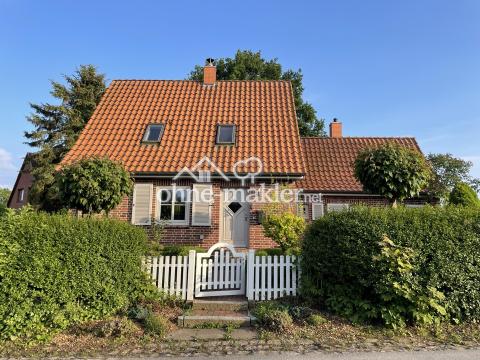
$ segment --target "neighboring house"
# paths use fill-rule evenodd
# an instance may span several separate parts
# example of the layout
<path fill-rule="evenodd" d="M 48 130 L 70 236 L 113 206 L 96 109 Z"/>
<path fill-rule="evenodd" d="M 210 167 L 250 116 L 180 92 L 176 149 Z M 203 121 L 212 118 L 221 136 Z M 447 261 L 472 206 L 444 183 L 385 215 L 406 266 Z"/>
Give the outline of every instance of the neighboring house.
<path fill-rule="evenodd" d="M 262 248 L 276 246 L 271 240 L 265 237 L 259 219 L 263 205 L 246 201 L 237 194 L 266 186 L 271 188 L 280 183 L 290 188 L 305 187 L 306 192 L 329 192 L 333 194 L 323 198 L 328 203 L 338 198 L 349 203 L 369 198 L 378 203 L 385 203 L 373 196 L 363 197 L 360 186 L 352 177 L 351 171 L 335 172 L 336 167 L 346 168 L 358 149 L 354 139 L 300 138 L 298 130 L 292 87 L 289 81 L 216 81 L 216 67 L 209 63 L 204 69 L 204 81 L 174 80 L 113 80 L 97 108 L 73 147 L 63 159 L 62 164 L 68 164 L 86 157 L 108 157 L 123 164 L 135 181 L 134 190 L 110 215 L 148 228 L 155 221 L 166 225 L 161 243 L 199 245 L 207 247 L 219 242 L 226 242 L 240 248 Z M 211 196 L 189 202 L 184 199 L 190 189 L 210 191 Z M 330 172 L 323 173 L 322 153 L 316 153 L 317 148 L 330 154 L 324 157 Z M 359 145 L 378 144 L 377 140 L 359 140 Z M 334 137 L 338 135 L 337 131 L 340 123 L 334 123 L 332 127 Z M 402 143 L 417 145 L 413 139 L 404 139 Z M 314 206 L 318 213 L 318 205 L 307 204 L 308 214 Z M 229 198 L 230 189 L 241 189 Z M 323 186 L 336 176 L 338 180 L 329 183 L 329 187 Z M 253 184 L 248 174 L 255 174 Z"/>
<path fill-rule="evenodd" d="M 32 167 L 32 154 L 28 152 L 25 157 L 19 172 L 16 179 L 15 183 L 10 195 L 7 205 L 9 208 L 13 208 L 15 209 L 20 208 L 28 203 L 28 199 L 29 191 L 33 183 L 33 177 L 31 173 Z"/>
<path fill-rule="evenodd" d="M 398 144 L 421 152 L 415 138 L 409 137 L 343 137 L 342 123 L 335 119 L 330 125 L 330 137 L 306 137 L 301 139 L 306 167 L 306 173 L 304 179 L 296 183 L 303 190 L 304 194 L 322 194 L 322 200 L 316 203 L 306 202 L 303 207 L 307 219 L 315 219 L 330 211 L 336 211 L 344 209 L 354 204 L 363 204 L 377 206 L 384 206 L 389 204 L 388 200 L 380 196 L 365 193 L 361 184 L 354 176 L 354 161 L 361 150 L 370 147 L 376 147 L 387 142 L 394 142 Z M 404 205 L 414 207 L 424 205 L 427 201 L 425 196 L 406 200 Z"/>

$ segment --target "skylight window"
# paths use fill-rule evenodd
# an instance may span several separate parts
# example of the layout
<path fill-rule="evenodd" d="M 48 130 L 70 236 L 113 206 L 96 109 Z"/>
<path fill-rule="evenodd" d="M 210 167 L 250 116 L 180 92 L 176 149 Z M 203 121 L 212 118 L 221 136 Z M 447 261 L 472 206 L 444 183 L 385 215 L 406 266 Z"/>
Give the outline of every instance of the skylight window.
<path fill-rule="evenodd" d="M 164 129 L 164 125 L 162 124 L 149 124 L 147 128 L 143 138 L 144 143 L 145 142 L 160 142 Z"/>
<path fill-rule="evenodd" d="M 234 144 L 235 142 L 235 125 L 217 125 L 217 136 L 216 143 L 219 144 Z"/>

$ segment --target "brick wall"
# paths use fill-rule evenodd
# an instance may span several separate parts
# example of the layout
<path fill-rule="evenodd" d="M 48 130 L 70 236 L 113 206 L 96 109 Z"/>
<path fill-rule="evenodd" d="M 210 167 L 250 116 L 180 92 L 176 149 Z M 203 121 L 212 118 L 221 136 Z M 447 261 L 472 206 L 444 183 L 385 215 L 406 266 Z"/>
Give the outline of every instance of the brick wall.
<path fill-rule="evenodd" d="M 160 242 L 166 245 L 174 245 L 172 244 L 200 246 L 207 248 L 219 242 L 220 236 L 220 194 L 223 189 L 228 188 L 242 188 L 240 182 L 213 180 L 212 185 L 214 200 L 211 216 L 211 226 L 165 226 L 162 238 Z M 249 248 L 255 249 L 276 247 L 276 245 L 271 239 L 264 236 L 262 227 L 259 223 L 258 215 L 263 205 L 257 204 L 252 204 L 250 211 L 249 238 Z M 111 217 L 127 221 L 131 221 L 132 211 L 132 195 L 125 197 L 119 205 L 110 213 Z M 153 183 L 154 187 L 153 196 L 153 204 L 152 212 L 155 216 L 157 208 L 156 192 L 159 187 L 172 185 L 172 181 L 167 179 L 145 180 L 138 179 L 135 183 Z M 192 186 L 192 181 L 188 180 L 181 180 L 176 182 L 176 186 Z M 256 187 L 261 186 L 258 184 L 244 186 L 244 188 Z M 151 237 L 151 227 L 145 227 L 146 230 Z M 192 217 L 190 205 L 190 224 Z"/>

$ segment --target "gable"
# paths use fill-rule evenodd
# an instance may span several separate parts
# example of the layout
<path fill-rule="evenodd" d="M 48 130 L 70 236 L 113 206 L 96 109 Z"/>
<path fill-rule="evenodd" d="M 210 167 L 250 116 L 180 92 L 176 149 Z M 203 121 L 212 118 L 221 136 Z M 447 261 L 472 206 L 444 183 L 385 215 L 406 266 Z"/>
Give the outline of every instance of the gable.
<path fill-rule="evenodd" d="M 73 147 L 63 160 L 62 165 L 87 157 L 98 156 L 121 162 L 132 174 L 151 173 L 175 174 L 185 167 L 192 167 L 206 155 L 224 172 L 231 173 L 233 166 L 237 161 L 254 157 L 261 159 L 263 166 L 263 174 L 279 174 L 300 175 L 305 172 L 291 86 L 289 81 L 218 81 L 212 86 L 207 86 L 197 81 L 116 80 L 111 83 L 97 108 Z M 217 124 L 235 124 L 235 145 L 216 145 Z M 160 143 L 142 143 L 148 124 L 165 124 Z"/>

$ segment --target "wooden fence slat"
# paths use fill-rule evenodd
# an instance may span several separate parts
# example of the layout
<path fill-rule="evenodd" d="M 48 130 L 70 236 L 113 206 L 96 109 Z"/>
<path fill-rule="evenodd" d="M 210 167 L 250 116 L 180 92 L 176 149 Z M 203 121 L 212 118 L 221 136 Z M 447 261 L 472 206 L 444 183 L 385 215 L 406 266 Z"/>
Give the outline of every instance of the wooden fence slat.
<path fill-rule="evenodd" d="M 175 294 L 176 296 L 180 296 L 181 294 L 181 279 L 183 267 L 183 256 L 178 256 L 177 264 L 176 269 L 176 279 Z"/>
<path fill-rule="evenodd" d="M 174 294 L 175 278 L 176 262 L 177 256 L 171 256 L 170 271 L 170 280 L 169 286 L 170 284 L 169 292 L 172 296 Z"/>

